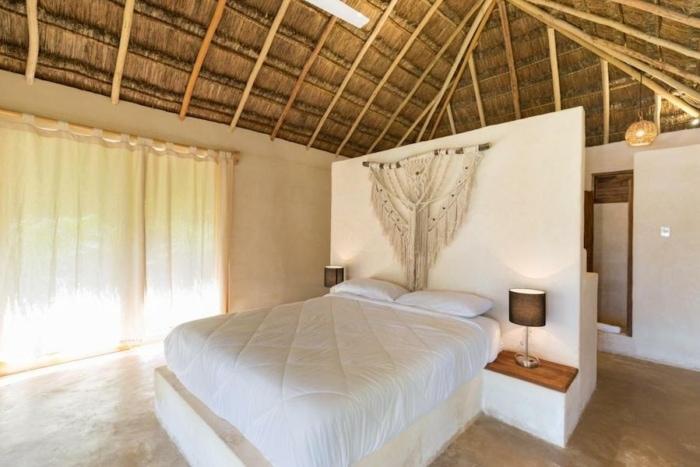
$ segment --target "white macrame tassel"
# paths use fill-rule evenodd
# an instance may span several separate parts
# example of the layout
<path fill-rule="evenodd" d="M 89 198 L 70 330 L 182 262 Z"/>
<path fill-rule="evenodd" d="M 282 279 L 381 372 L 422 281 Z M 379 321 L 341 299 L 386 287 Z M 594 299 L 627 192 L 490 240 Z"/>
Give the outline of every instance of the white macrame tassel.
<path fill-rule="evenodd" d="M 475 146 L 466 148 L 444 149 L 411 157 L 401 161 L 401 165 L 382 168 L 370 165 L 370 176 L 372 183 L 371 203 L 396 256 L 404 268 L 408 287 L 412 290 L 426 288 L 428 281 L 428 274 L 442 249 L 451 242 L 465 218 L 474 175 L 482 156 L 477 151 Z"/>

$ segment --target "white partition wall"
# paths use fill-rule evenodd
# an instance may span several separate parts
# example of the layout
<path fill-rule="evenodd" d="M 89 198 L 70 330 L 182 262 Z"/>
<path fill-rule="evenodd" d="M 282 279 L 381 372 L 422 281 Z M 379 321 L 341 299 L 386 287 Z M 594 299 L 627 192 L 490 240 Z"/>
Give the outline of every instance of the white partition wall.
<path fill-rule="evenodd" d="M 584 113 L 582 108 L 575 108 L 415 144 L 332 164 L 332 183 L 331 257 L 333 262 L 346 266 L 348 277 L 376 277 L 403 283 L 403 274 L 370 204 L 370 183 L 368 169 L 362 166 L 364 160 L 393 161 L 434 149 L 491 143 L 476 173 L 469 209 L 465 221 L 451 245 L 443 249 L 430 273 L 429 288 L 472 291 L 490 298 L 496 303 L 490 314 L 501 322 L 505 348 L 518 349 L 523 338 L 523 328 L 508 323 L 508 289 L 514 287 L 540 288 L 547 291 L 547 327 L 531 329 L 531 349 L 545 359 L 579 368 L 583 375 L 576 380 L 570 391 L 574 396 L 568 408 L 567 425 L 580 414 L 595 384 L 581 385 L 581 378 L 595 378 L 595 311 L 582 314 L 583 252 L 582 246 L 583 198 Z M 582 333 L 582 322 L 592 324 Z"/>

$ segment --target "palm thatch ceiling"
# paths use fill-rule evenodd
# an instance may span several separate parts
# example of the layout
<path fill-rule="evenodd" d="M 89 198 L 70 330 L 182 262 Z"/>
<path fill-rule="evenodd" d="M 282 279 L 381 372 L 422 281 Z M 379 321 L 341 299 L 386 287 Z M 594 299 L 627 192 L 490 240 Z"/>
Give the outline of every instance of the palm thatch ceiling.
<path fill-rule="evenodd" d="M 637 118 L 640 94 L 644 118 L 657 121 L 665 132 L 696 126 L 700 99 L 700 0 L 346 0 L 371 20 L 360 30 L 299 0 L 0 0 L 0 68 L 66 85 L 163 110 L 245 128 L 352 157 L 417 141 L 576 106 L 585 106 L 587 145 L 623 140 L 626 127 Z"/>

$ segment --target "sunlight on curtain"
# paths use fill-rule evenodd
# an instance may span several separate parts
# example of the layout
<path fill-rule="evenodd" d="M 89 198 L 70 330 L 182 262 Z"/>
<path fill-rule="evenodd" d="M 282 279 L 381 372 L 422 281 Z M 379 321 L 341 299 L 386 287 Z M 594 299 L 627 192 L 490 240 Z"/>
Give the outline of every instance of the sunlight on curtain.
<path fill-rule="evenodd" d="M 177 323 L 222 312 L 225 285 L 220 264 L 225 213 L 220 212 L 227 176 L 229 162 L 178 156 L 157 152 L 147 145 L 105 142 L 96 138 L 82 138 L 60 131 L 48 133 L 27 125 L 0 124 L 0 361 L 11 367 L 54 355 L 77 356 L 113 349 L 123 343 L 135 343 L 163 335 Z"/>

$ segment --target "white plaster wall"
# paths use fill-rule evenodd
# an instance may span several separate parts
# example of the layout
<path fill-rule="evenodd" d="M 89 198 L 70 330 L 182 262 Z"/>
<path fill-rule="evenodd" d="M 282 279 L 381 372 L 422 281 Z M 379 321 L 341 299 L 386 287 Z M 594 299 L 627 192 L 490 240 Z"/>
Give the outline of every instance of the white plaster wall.
<path fill-rule="evenodd" d="M 636 245 L 640 223 L 636 218 L 634 223 L 633 254 L 633 337 L 599 332 L 598 345 L 601 350 L 693 369 L 700 369 L 700 358 L 696 347 L 700 341 L 700 331 L 692 317 L 700 315 L 697 293 L 685 286 L 685 278 L 681 278 L 680 282 L 661 280 L 671 271 L 680 271 L 689 264 L 685 261 L 692 256 L 692 244 L 682 245 L 686 252 L 662 257 L 659 249 L 652 244 L 652 251 L 642 251 L 642 246 Z M 672 205 L 666 206 L 668 213 L 654 204 L 658 216 L 675 215 L 674 224 L 686 224 L 697 217 L 697 207 L 698 177 L 687 193 L 680 195 L 672 188 L 680 174 L 673 168 L 674 160 L 665 156 L 676 151 L 695 154 L 695 161 L 699 158 L 700 128 L 667 133 L 662 133 L 651 146 L 639 148 L 631 148 L 624 142 L 586 148 L 586 176 L 587 190 L 591 187 L 592 173 L 635 169 L 635 218 L 637 208 L 647 213 L 650 208 L 646 203 L 653 202 L 657 194 L 676 197 Z M 658 185 L 638 184 L 635 160 L 639 157 L 655 159 L 655 173 L 651 176 L 656 178 Z M 641 284 L 636 281 L 637 274 L 657 274 L 657 281 L 649 281 L 643 286 L 648 290 L 640 291 Z M 670 307 L 664 296 L 672 296 L 682 307 Z M 650 229 L 649 238 L 659 239 L 659 224 L 654 229 Z M 668 245 L 679 245 L 677 237 L 672 236 Z M 638 303 L 638 296 L 641 292 L 645 304 Z M 689 315 L 688 306 L 696 311 Z M 693 175 L 692 169 L 687 176 Z"/>
<path fill-rule="evenodd" d="M 634 259 L 634 304 L 633 335 L 636 353 L 654 360 L 675 362 L 683 366 L 700 370 L 700 144 L 678 148 L 649 151 L 635 155 Z M 671 237 L 661 237 L 659 232 L 662 225 L 671 227 Z"/>
<path fill-rule="evenodd" d="M 467 218 L 452 244 L 443 250 L 430 274 L 429 287 L 471 291 L 491 298 L 496 304 L 491 314 L 501 322 L 506 348 L 518 348 L 523 335 L 523 328 L 508 323 L 508 289 L 512 287 L 538 287 L 548 291 L 547 327 L 533 328 L 532 351 L 548 359 L 578 367 L 582 263 L 583 136 L 584 115 L 581 107 L 498 125 L 333 164 L 333 193 L 331 235 L 331 261 L 347 266 L 349 277 L 379 277 L 403 283 L 402 271 L 372 209 L 368 173 L 361 163 L 367 159 L 389 161 L 441 147 L 451 147 L 489 142 L 493 147 L 488 150 L 477 172 Z"/>
<path fill-rule="evenodd" d="M 28 113 L 95 127 L 190 145 L 241 152 L 241 160 L 235 170 L 232 244 L 231 295 L 231 310 L 235 311 L 303 299 L 325 293 L 322 283 L 322 270 L 328 259 L 330 231 L 330 166 L 332 161 L 342 159 L 328 153 L 278 139 L 273 142 L 266 135 L 242 129 L 231 132 L 228 126 L 191 118 L 180 121 L 176 115 L 126 102 L 113 106 L 108 97 L 38 80 L 31 86 L 26 85 L 24 76 L 0 71 L 0 108 Z"/>
<path fill-rule="evenodd" d="M 700 128 L 696 128 L 660 134 L 652 145 L 644 147 L 631 147 L 624 141 L 586 148 L 586 190 L 592 190 L 592 174 L 633 169 L 634 154 L 649 151 L 700 144 Z"/>

